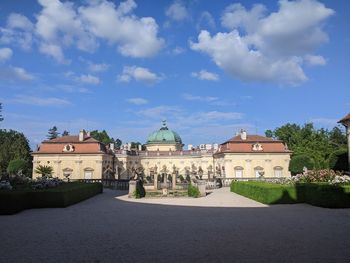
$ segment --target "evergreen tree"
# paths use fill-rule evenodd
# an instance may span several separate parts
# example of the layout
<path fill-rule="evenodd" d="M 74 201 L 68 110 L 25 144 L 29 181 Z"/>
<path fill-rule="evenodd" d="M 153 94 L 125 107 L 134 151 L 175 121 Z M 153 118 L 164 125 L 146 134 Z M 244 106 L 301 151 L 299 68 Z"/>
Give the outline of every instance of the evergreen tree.
<path fill-rule="evenodd" d="M 62 134 L 62 138 L 64 136 L 69 136 L 69 132 L 65 130 L 64 130 Z"/>
<path fill-rule="evenodd" d="M 49 129 L 47 137 L 50 141 L 51 140 L 57 138 L 59 135 L 60 134 L 56 131 L 58 130 L 56 126 L 53 126 L 53 127 Z"/>

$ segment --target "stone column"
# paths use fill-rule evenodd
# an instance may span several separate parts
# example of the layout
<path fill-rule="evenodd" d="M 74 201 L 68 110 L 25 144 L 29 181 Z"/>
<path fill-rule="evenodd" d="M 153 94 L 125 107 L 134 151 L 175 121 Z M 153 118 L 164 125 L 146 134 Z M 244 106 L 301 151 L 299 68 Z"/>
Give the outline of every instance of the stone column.
<path fill-rule="evenodd" d="M 129 183 L 129 191 L 128 196 L 129 198 L 133 197 L 134 193 L 136 190 L 136 181 L 132 180 L 130 180 Z"/>
<path fill-rule="evenodd" d="M 157 190 L 158 174 L 156 173 L 154 173 L 154 190 Z"/>
<path fill-rule="evenodd" d="M 173 173 L 172 176 L 172 189 L 175 190 L 176 188 L 176 176 L 177 178 L 176 173 Z"/>

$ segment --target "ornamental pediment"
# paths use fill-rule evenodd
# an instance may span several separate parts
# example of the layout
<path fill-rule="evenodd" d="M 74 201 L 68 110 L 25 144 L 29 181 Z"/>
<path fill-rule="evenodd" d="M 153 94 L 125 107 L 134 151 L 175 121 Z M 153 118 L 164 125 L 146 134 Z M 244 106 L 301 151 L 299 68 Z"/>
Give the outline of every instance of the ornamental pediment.
<path fill-rule="evenodd" d="M 75 147 L 71 144 L 68 144 L 64 146 L 63 151 L 64 152 L 74 152 L 75 151 Z"/>

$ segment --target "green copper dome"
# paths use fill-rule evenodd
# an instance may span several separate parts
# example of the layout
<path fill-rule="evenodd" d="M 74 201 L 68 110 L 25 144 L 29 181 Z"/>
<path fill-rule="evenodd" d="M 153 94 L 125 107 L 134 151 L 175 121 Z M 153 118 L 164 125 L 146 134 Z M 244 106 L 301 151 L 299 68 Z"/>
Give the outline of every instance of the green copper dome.
<path fill-rule="evenodd" d="M 147 144 L 182 144 L 182 142 L 181 138 L 176 132 L 169 130 L 167 126 L 165 121 L 163 121 L 163 124 L 161 128 L 157 131 L 155 131 L 149 135 L 147 140 Z"/>

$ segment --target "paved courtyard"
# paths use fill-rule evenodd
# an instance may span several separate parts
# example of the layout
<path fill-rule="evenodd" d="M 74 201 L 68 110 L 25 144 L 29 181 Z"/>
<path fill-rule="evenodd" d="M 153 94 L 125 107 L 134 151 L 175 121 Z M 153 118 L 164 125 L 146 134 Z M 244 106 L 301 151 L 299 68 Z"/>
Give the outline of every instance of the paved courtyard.
<path fill-rule="evenodd" d="M 240 196 L 230 193 L 224 188 L 201 199 L 150 199 L 139 202 L 125 201 L 125 192 L 107 190 L 102 194 L 73 206 L 63 209 L 39 209 L 27 210 L 13 216 L 0 216 L 1 257 L 0 262 L 171 262 L 345 262 L 349 262 L 350 254 L 350 209 L 325 209 L 303 204 L 266 206 Z M 164 204 L 153 204 L 160 201 Z M 172 202 L 177 205 L 167 205 Z M 228 202 L 225 198 L 233 199 Z"/>

